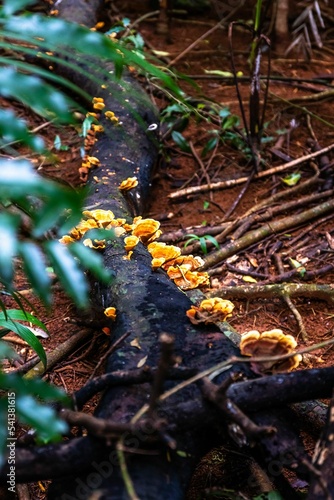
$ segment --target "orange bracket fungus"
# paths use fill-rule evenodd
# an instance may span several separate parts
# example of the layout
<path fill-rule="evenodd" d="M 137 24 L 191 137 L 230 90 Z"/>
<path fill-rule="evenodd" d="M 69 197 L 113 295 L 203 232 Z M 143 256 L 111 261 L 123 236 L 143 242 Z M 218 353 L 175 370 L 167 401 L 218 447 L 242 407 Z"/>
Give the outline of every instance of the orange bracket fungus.
<path fill-rule="evenodd" d="M 104 99 L 100 97 L 94 97 L 92 101 L 93 104 L 93 108 L 97 110 L 103 110 L 105 107 Z"/>
<path fill-rule="evenodd" d="M 131 235 L 124 238 L 124 247 L 127 253 L 130 253 L 139 242 L 140 241 L 138 237 L 133 235 Z"/>
<path fill-rule="evenodd" d="M 284 355 L 291 353 L 295 350 L 297 343 L 295 339 L 290 335 L 286 335 L 279 329 L 273 329 L 273 330 L 260 333 L 255 330 L 244 333 L 241 337 L 240 348 L 241 354 L 247 356 L 266 357 Z M 251 363 L 252 370 L 258 374 L 271 373 L 278 373 L 290 371 L 297 367 L 302 359 L 302 355 L 296 354 L 296 355 L 284 360 L 279 361 L 275 360 L 262 362 L 255 362 Z"/>
<path fill-rule="evenodd" d="M 91 248 L 95 250 L 101 250 L 105 248 L 106 246 L 106 245 L 104 240 L 100 240 L 94 239 L 94 241 L 92 240 L 93 239 L 87 238 L 83 241 L 84 246 Z"/>
<path fill-rule="evenodd" d="M 120 236 L 127 231 L 122 227 L 125 223 L 125 219 L 115 218 L 114 213 L 109 210 L 96 209 L 91 211 L 83 211 L 83 215 L 85 218 L 80 221 L 78 225 L 71 229 L 68 235 L 64 235 L 59 241 L 64 244 L 69 244 L 77 240 L 79 240 L 84 236 L 86 232 L 92 229 L 106 229 L 108 230 L 113 229 L 116 236 Z M 86 246 L 97 249 L 105 248 L 105 242 L 103 241 L 94 240 L 94 243 L 88 238 L 83 242 Z"/>
<path fill-rule="evenodd" d="M 107 307 L 104 311 L 105 316 L 109 318 L 110 319 L 115 320 L 116 318 L 116 308 L 114 307 Z"/>
<path fill-rule="evenodd" d="M 118 117 L 116 117 L 114 112 L 109 110 L 105 112 L 106 119 L 107 118 L 115 124 L 120 124 Z"/>
<path fill-rule="evenodd" d="M 80 221 L 78 225 L 60 239 L 61 243 L 68 244 L 81 239 L 88 230 L 98 228 L 113 229 L 115 236 L 120 236 L 126 233 L 131 233 L 124 238 L 124 247 L 127 254 L 123 259 L 130 260 L 134 247 L 140 242 L 146 246 L 152 257 L 152 268 L 157 269 L 161 267 L 180 289 L 187 290 L 209 285 L 209 276 L 207 272 L 201 272 L 195 271 L 205 263 L 200 257 L 189 255 L 181 255 L 181 251 L 179 247 L 155 241 L 161 235 L 160 222 L 150 218 L 144 219 L 140 216 L 134 218 L 132 224 L 127 223 L 125 219 L 117 219 L 112 211 L 97 209 L 95 210 L 86 210 L 82 213 L 85 218 Z M 86 239 L 83 242 L 84 245 L 97 250 L 105 249 L 105 241 Z M 135 181 L 134 187 L 138 182 L 136 178 L 130 178 L 121 183 L 120 190 L 122 185 L 127 183 L 127 187 L 123 187 L 124 190 L 131 189 L 129 182 Z M 217 301 L 215 308 L 214 314 L 218 314 L 218 310 L 220 306 Z M 218 315 L 222 315 L 221 310 Z"/>
<path fill-rule="evenodd" d="M 136 236 L 140 239 L 143 244 L 147 245 L 151 242 L 158 238 L 161 234 L 160 227 L 160 223 L 153 219 L 143 219 L 140 217 L 136 217 L 133 222 L 134 222 L 134 227 L 131 233 Z"/>
<path fill-rule="evenodd" d="M 128 191 L 134 188 L 138 185 L 138 181 L 137 177 L 130 177 L 121 182 L 120 186 L 119 184 L 119 189 L 122 191 Z"/>
<path fill-rule="evenodd" d="M 171 245 L 167 245 L 162 242 L 151 242 L 147 248 L 152 256 L 152 267 L 155 268 L 161 267 L 166 262 L 176 258 L 176 257 L 180 256 L 181 252 L 180 248 L 176 246 Z"/>
<path fill-rule="evenodd" d="M 207 323 L 215 323 L 219 321 L 225 321 L 227 318 L 232 316 L 232 312 L 234 308 L 234 304 L 230 301 L 217 297 L 212 298 L 203 300 L 198 307 L 193 305 L 186 313 L 188 317 L 193 324 Z"/>

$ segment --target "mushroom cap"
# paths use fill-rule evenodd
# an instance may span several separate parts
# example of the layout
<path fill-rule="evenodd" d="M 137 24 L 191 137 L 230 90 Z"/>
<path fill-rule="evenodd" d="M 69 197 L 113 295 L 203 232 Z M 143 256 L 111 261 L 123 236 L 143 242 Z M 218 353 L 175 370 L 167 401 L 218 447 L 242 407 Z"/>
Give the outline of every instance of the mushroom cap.
<path fill-rule="evenodd" d="M 200 304 L 200 308 L 207 311 L 218 312 L 223 313 L 221 314 L 226 316 L 225 317 L 225 318 L 232 315 L 231 314 L 235 306 L 234 305 L 231 301 L 217 297 L 213 297 L 208 299 L 204 299 Z"/>
<path fill-rule="evenodd" d="M 209 276 L 207 272 L 203 272 L 191 271 L 181 265 L 176 267 L 172 266 L 168 267 L 167 272 L 168 276 L 172 279 L 177 286 L 183 290 L 188 290 L 196 288 L 200 286 L 204 286 L 209 284 Z"/>
<path fill-rule="evenodd" d="M 76 239 L 68 235 L 66 235 L 62 236 L 59 240 L 59 242 L 66 245 L 71 243 L 75 242 Z"/>
<path fill-rule="evenodd" d="M 244 333 L 241 338 L 240 347 L 241 354 L 248 356 L 266 357 L 283 355 L 288 354 L 294 351 L 297 345 L 296 340 L 290 335 L 286 335 L 279 329 L 275 329 L 261 333 L 256 330 L 254 330 Z M 278 361 L 277 360 L 262 362 L 256 362 L 252 363 L 252 369 L 258 373 L 276 373 L 290 371 L 298 366 L 302 358 L 302 356 L 298 354 L 286 360 Z"/>
<path fill-rule="evenodd" d="M 116 319 L 116 308 L 114 307 L 107 307 L 104 311 L 105 316 L 106 316 L 111 319 L 114 320 Z"/>
<path fill-rule="evenodd" d="M 171 245 L 167 245 L 162 242 L 153 242 L 148 245 L 148 250 L 154 259 L 162 260 L 160 266 L 166 262 L 171 260 L 180 255 L 181 251 L 179 247 Z M 159 261 L 155 260 L 156 264 Z"/>
<path fill-rule="evenodd" d="M 87 156 L 87 160 L 91 166 L 92 165 L 94 166 L 98 166 L 100 165 L 100 161 L 97 157 L 91 156 Z"/>
<path fill-rule="evenodd" d="M 135 225 L 132 231 L 132 234 L 139 237 L 143 244 L 147 244 L 157 238 L 161 235 L 161 231 L 159 231 L 160 226 L 160 222 L 153 219 L 147 218 L 149 219 L 141 219 L 137 222 L 133 221 Z"/>
<path fill-rule="evenodd" d="M 130 177 L 124 180 L 123 180 L 119 186 L 119 189 L 122 191 L 127 191 L 132 189 L 138 185 L 138 181 L 137 177 Z"/>
<path fill-rule="evenodd" d="M 212 298 L 203 300 L 198 307 L 193 305 L 186 313 L 188 317 L 193 324 L 206 323 L 204 324 L 212 323 L 216 323 L 220 321 L 225 321 L 227 317 L 232 316 L 232 312 L 234 308 L 234 304 L 227 300 L 217 297 Z"/>
<path fill-rule="evenodd" d="M 133 235 L 131 235 L 124 238 L 125 250 L 128 252 L 132 250 L 139 242 L 140 241 L 138 237 Z"/>
<path fill-rule="evenodd" d="M 199 257 L 195 257 L 192 255 L 180 255 L 181 251 L 180 250 L 179 256 L 177 256 L 171 261 L 162 266 L 165 271 L 170 266 L 183 266 L 183 269 L 186 269 L 190 271 L 194 271 L 195 270 L 204 264 L 204 260 Z"/>
<path fill-rule="evenodd" d="M 115 218 L 114 214 L 111 210 L 107 210 L 98 209 L 90 211 L 88 210 L 83 211 L 83 215 L 88 219 L 92 219 L 101 224 L 108 223 L 109 223 L 115 220 Z"/>
<path fill-rule="evenodd" d="M 100 240 L 94 239 L 94 242 L 92 239 L 88 238 L 86 238 L 83 242 L 84 246 L 97 250 L 101 250 L 105 248 L 106 247 L 106 243 L 105 240 Z"/>
<path fill-rule="evenodd" d="M 161 267 L 164 262 L 165 262 L 165 258 L 163 257 L 159 257 L 161 258 L 153 258 L 151 262 L 152 268 L 155 270 Z"/>
<path fill-rule="evenodd" d="M 90 219 L 80 221 L 77 226 L 70 231 L 70 236 L 75 237 L 72 235 L 77 234 L 81 235 L 78 237 L 81 237 L 89 230 L 98 228 L 99 226 L 96 220 L 92 218 L 88 218 Z"/>

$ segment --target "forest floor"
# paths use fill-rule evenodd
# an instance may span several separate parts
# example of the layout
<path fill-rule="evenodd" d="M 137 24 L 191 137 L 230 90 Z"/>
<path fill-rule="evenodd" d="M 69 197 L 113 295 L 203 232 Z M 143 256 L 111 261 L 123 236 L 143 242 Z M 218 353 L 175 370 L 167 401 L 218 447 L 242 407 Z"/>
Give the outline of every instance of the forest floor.
<path fill-rule="evenodd" d="M 193 78 L 195 87 L 179 78 L 178 82 L 191 98 L 191 102 L 198 112 L 198 116 L 191 116 L 183 134 L 190 149 L 183 151 L 170 135 L 165 136 L 166 124 L 161 127 L 162 143 L 160 159 L 153 179 L 150 205 L 145 216 L 159 220 L 166 239 L 184 249 L 190 234 L 218 236 L 224 230 L 215 231 L 215 227 L 243 219 L 248 211 L 264 199 L 284 191 L 287 197 L 266 207 L 266 215 L 272 210 L 265 222 L 261 222 L 260 211 L 248 227 L 249 231 L 287 216 L 295 216 L 332 198 L 333 194 L 316 199 L 305 199 L 303 206 L 283 204 L 333 189 L 333 157 L 330 152 L 320 159 L 302 163 L 290 169 L 253 179 L 232 214 L 226 216 L 242 190 L 244 182 L 233 187 L 170 198 L 182 188 L 220 182 L 250 176 L 252 165 L 236 129 L 231 129 L 214 148 L 202 155 L 203 150 L 221 127 L 217 113 L 211 113 L 211 121 L 205 120 L 213 109 L 228 109 L 227 117 L 238 117 L 243 128 L 239 103 L 233 81 L 205 72 L 219 70 L 229 73 L 231 66 L 227 27 L 221 27 L 199 43 L 170 67 Z M 314 49 L 311 61 L 281 57 L 272 51 L 271 76 L 287 80 L 271 80 L 265 117 L 266 126 L 261 153 L 260 173 L 286 163 L 284 158 L 297 159 L 310 153 L 310 140 L 317 140 L 321 148 L 334 144 L 334 86 L 330 86 L 334 77 L 333 47 L 325 40 L 324 49 Z M 210 269 L 212 290 L 227 286 L 236 287 L 249 284 L 304 283 L 318 285 L 334 283 L 334 208 L 324 214 L 291 227 L 284 228 L 250 244 Z M 297 339 L 299 348 L 333 338 L 334 310 L 328 301 L 319 298 L 302 295 L 291 298 L 300 315 L 306 332 L 303 339 L 294 313 L 283 299 L 272 293 L 264 297 L 230 298 L 236 306 L 229 323 L 239 334 L 251 330 L 265 331 L 279 328 Z M 79 175 L 81 139 L 73 128 L 59 128 L 31 115 L 20 105 L 2 101 L 3 106 L 14 107 L 17 113 L 29 121 L 32 129 L 42 126 L 39 133 L 45 138 L 55 156 L 55 163 L 36 164 L 42 174 L 56 178 L 76 188 L 80 183 Z M 149 50 L 170 62 L 217 23 L 215 17 L 202 15 L 173 18 L 169 41 L 155 30 L 156 21 L 147 19 L 137 26 Z M 67 359 L 56 365 L 47 375 L 48 380 L 62 387 L 70 393 L 84 384 L 91 375 L 110 340 L 103 332 L 95 332 Z M 22 279 L 17 286 L 33 303 L 49 330 L 49 338 L 41 340 L 47 352 L 83 328 L 78 322 L 79 316 L 71 302 L 60 290 L 55 289 L 55 301 L 52 311 L 48 313 L 29 295 L 30 285 Z M 235 32 L 233 44 L 237 69 L 247 76 L 250 39 L 247 33 L 237 28 Z M 327 349 L 317 350 L 303 359 L 301 368 L 333 365 L 334 350 L 331 344 Z M 294 178 L 289 174 L 300 174 L 297 187 L 313 177 L 320 167 L 319 181 L 290 196 L 287 182 Z M 162 93 L 146 82 L 147 89 L 160 109 L 170 105 Z M 249 81 L 239 83 L 248 118 Z M 31 494 L 33 499 L 44 498 L 44 485 L 32 485 Z M 33 354 L 27 346 L 19 345 L 18 349 L 23 360 L 27 360 Z M 232 230 L 219 244 L 224 245 L 238 236 Z M 56 136 L 60 137 L 62 149 L 56 150 L 54 144 Z M 183 230 L 183 240 L 176 240 L 175 231 Z M 123 12 L 132 22 L 139 14 Z M 319 92 L 331 90 L 332 94 L 322 99 Z M 94 400 L 84 409 L 94 411 Z M 278 214 L 272 209 L 281 205 L 282 211 Z M 199 247 L 195 254 L 206 257 Z M 264 71 L 268 60 L 263 54 Z M 283 282 L 282 273 L 289 273 Z"/>

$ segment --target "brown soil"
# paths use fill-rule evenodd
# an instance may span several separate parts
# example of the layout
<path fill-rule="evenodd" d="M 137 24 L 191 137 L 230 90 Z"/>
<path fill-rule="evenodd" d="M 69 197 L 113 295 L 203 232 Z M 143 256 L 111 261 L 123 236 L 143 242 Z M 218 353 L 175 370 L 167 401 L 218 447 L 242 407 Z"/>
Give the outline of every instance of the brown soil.
<path fill-rule="evenodd" d="M 150 207 L 146 215 L 160 220 L 164 234 L 186 227 L 189 234 L 200 226 L 208 228 L 221 224 L 226 213 L 239 195 L 241 186 L 223 190 L 192 195 L 173 201 L 167 196 L 185 185 L 193 186 L 246 176 L 251 173 L 251 166 L 242 151 L 233 148 L 230 142 L 221 142 L 216 150 L 201 158 L 205 166 L 210 162 L 209 168 L 202 169 L 192 154 L 183 153 L 169 137 L 164 143 L 160 163 L 154 176 Z M 312 117 L 311 122 L 314 133 L 322 148 L 333 143 L 334 132 L 332 125 L 334 106 L 332 99 L 292 107 L 274 98 L 275 94 L 285 99 L 315 96 L 315 89 L 310 84 L 296 85 L 273 81 L 270 85 L 270 94 L 265 120 L 269 124 L 265 134 L 275 139 L 263 148 L 261 155 L 264 161 L 263 170 L 284 163 L 269 151 L 278 139 L 277 131 L 289 127 L 293 118 L 299 125 L 279 149 L 295 159 L 310 152 L 307 140 L 311 137 L 306 120 L 306 115 L 300 106 L 304 106 L 324 121 Z M 266 276 L 275 276 L 277 271 L 271 251 L 276 242 L 283 242 L 280 249 L 285 271 L 292 270 L 287 257 L 300 261 L 307 257 L 306 271 L 314 271 L 333 262 L 333 214 L 293 230 L 272 236 L 229 259 L 230 265 Z M 293 313 L 282 300 L 273 296 L 268 298 L 244 300 L 234 300 L 235 310 L 230 323 L 240 333 L 253 329 L 262 331 L 278 328 L 298 338 L 300 347 L 306 344 L 299 337 L 299 329 Z M 68 128 L 57 128 L 49 124 L 39 131 L 55 154 L 55 163 L 38 165 L 41 173 L 56 178 L 75 187 L 79 184 L 80 141 L 75 130 Z M 45 378 L 63 387 L 70 393 L 85 383 L 106 348 L 109 339 L 101 332 L 97 332 L 69 358 L 56 366 Z M 140 22 L 140 31 L 151 49 L 168 52 L 168 59 L 172 60 L 217 22 L 213 17 L 192 17 L 173 19 L 171 41 L 166 41 L 165 36 L 156 34 L 154 21 Z M 219 29 L 213 35 L 206 37 L 174 66 L 181 74 L 204 75 L 206 70 L 231 71 L 227 29 Z M 17 286 L 34 304 L 40 317 L 48 325 L 50 337 L 42 341 L 46 350 L 50 351 L 83 327 L 75 323 L 80 318 L 71 303 L 60 290 L 55 290 L 55 301 L 52 311 L 48 313 L 36 302 L 29 292 L 29 285 L 23 280 L 18 280 Z M 293 300 L 301 315 L 308 335 L 308 344 L 320 342 L 332 337 L 334 318 L 333 310 L 326 301 L 300 297 Z M 334 74 L 334 64 L 324 51 L 314 51 L 314 59 L 310 62 L 279 59 L 273 54 L 272 75 L 310 79 L 322 74 Z M 241 116 L 235 88 L 231 83 L 218 79 L 195 79 L 197 89 L 179 80 L 180 85 L 195 99 L 215 102 L 228 107 L 232 113 Z M 238 206 L 228 220 L 235 220 L 265 197 L 285 188 L 280 178 L 288 173 L 272 175 L 261 180 L 253 180 Z M 192 143 L 199 156 L 209 137 L 208 131 L 210 127 L 206 121 L 193 119 L 183 133 Z M 234 45 L 237 68 L 247 74 L 247 60 L 250 40 L 244 32 L 236 31 Z M 227 284 L 236 285 L 245 283 L 243 276 L 228 270 L 226 263 L 222 263 L 223 269 L 212 278 L 212 288 Z M 303 367 L 332 365 L 334 349 L 330 346 L 323 350 L 318 350 L 304 360 Z M 16 104 L 2 101 L 3 106 L 15 107 L 17 114 L 28 119 L 33 129 L 44 122 Z M 292 171 L 301 173 L 302 181 L 312 176 L 314 169 L 306 162 Z M 316 284 L 329 284 L 334 282 L 334 272 L 315 277 Z M 31 486 L 32 499 L 44 498 L 43 484 Z M 54 151 L 53 142 L 57 133 L 68 151 Z M 161 94 L 154 92 L 158 107 L 165 107 L 168 103 Z M 18 346 L 23 361 L 32 355 L 28 347 Z M 249 94 L 249 85 L 243 82 L 241 89 L 246 107 Z M 137 17 L 134 12 L 124 12 L 132 21 Z M 316 85 L 316 91 L 322 90 L 322 85 Z M 94 403 L 86 410 L 93 411 Z M 283 215 L 293 215 L 291 210 Z M 301 281 L 295 278 L 291 282 Z"/>

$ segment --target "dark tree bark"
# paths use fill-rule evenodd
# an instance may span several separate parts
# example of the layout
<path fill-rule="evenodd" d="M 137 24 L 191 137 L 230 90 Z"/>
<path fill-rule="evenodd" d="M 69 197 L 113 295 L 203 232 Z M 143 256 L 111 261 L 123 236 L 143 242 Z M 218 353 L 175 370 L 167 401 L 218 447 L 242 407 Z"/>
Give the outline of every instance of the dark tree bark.
<path fill-rule="evenodd" d="M 99 319 L 104 318 L 103 310 L 110 305 L 117 308 L 117 322 L 110 324 L 113 342 L 128 334 L 119 347 L 108 359 L 106 373 L 137 370 L 141 362 L 152 368 L 158 366 L 160 355 L 159 336 L 166 332 L 175 338 L 175 352 L 180 366 L 203 370 L 238 353 L 236 348 L 225 335 L 214 327 L 197 327 L 188 322 L 185 312 L 191 305 L 190 298 L 172 283 L 163 271 L 152 271 L 151 256 L 143 245 L 137 245 L 131 260 L 124 260 L 125 253 L 122 237 L 111 242 L 104 254 L 105 265 L 114 272 L 114 281 L 109 288 L 93 282 L 92 298 L 94 314 Z M 123 433 L 123 444 L 132 453 L 126 453 L 127 468 L 138 497 L 147 500 L 160 498 L 178 500 L 183 500 L 192 471 L 199 458 L 211 448 L 229 440 L 226 425 L 234 420 L 213 402 L 203 400 L 201 383 L 190 385 L 175 394 L 156 408 L 144 430 Z M 93 96 L 103 97 L 107 108 L 113 111 L 123 125 L 117 128 L 106 120 L 102 120 L 105 130 L 100 136 L 91 154 L 99 158 L 101 166 L 94 171 L 90 179 L 91 191 L 87 201 L 88 208 L 111 209 L 117 217 L 124 217 L 130 221 L 134 215 L 143 213 L 149 198 L 150 179 L 157 156 L 157 140 L 147 128 L 158 121 L 157 112 L 140 85 L 128 73 L 119 84 L 105 79 L 106 87 L 103 91 L 99 85 L 74 73 L 67 75 Z M 238 443 L 248 451 L 248 444 L 254 444 L 268 471 L 274 462 L 279 465 L 274 477 L 280 477 L 282 467 L 289 467 L 304 476 L 306 455 L 296 429 L 297 415 L 285 404 L 313 397 L 324 397 L 329 395 L 332 388 L 333 370 L 307 371 L 308 383 L 300 386 L 301 374 L 287 374 L 233 384 L 226 388 L 226 397 L 248 414 L 258 426 L 275 427 L 275 433 L 261 433 L 253 443 L 245 436 L 244 444 Z M 128 495 L 114 440 L 100 439 L 88 436 L 69 440 L 63 444 L 37 448 L 17 449 L 16 465 L 17 481 L 26 481 L 45 478 L 56 478 L 50 488 L 48 498 L 52 500 L 89 499 L 93 491 L 102 499 L 127 499 Z M 138 383 L 107 386 L 94 416 L 126 424 L 149 399 L 151 388 L 149 377 Z M 176 444 L 176 450 L 161 444 L 161 438 L 168 442 L 167 436 L 160 435 L 160 443 L 152 444 L 152 437 L 157 434 L 154 423 L 163 419 Z M 213 381 L 217 384 L 223 383 L 237 372 L 250 379 L 255 377 L 246 364 L 236 364 Z M 139 178 L 139 186 L 124 198 L 118 188 L 121 181 L 135 175 Z M 66 18 L 68 7 L 73 17 L 73 10 L 83 2 L 62 0 L 60 14 Z M 90 13 L 86 16 L 81 11 L 81 23 L 89 25 L 94 24 Z M 178 382 L 169 380 L 164 387 L 169 388 Z M 93 60 L 92 71 L 97 71 L 98 62 Z M 141 349 L 130 344 L 135 338 Z M 90 2 L 91 6 L 99 6 L 100 2 Z M 1 476 L 6 478 L 6 470 L 2 469 Z"/>
<path fill-rule="evenodd" d="M 325 500 L 330 498 L 334 498 L 333 460 L 334 458 L 334 396 L 332 396 L 328 410 L 327 423 L 317 444 L 313 458 L 312 479 L 307 499 L 311 500 L 315 498 L 321 500 Z"/>

